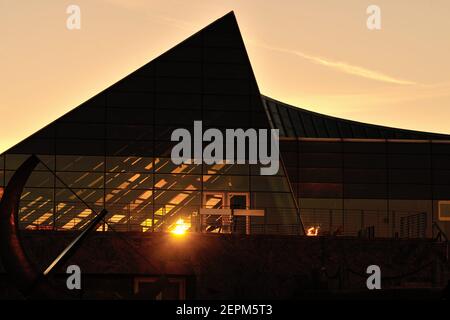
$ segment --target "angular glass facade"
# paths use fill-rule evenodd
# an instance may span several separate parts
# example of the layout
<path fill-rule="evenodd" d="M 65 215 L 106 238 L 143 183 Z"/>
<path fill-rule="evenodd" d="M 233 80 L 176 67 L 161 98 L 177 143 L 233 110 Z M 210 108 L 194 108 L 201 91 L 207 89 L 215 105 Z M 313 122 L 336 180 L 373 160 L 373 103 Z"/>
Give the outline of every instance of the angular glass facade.
<path fill-rule="evenodd" d="M 381 237 L 423 237 L 432 235 L 434 222 L 447 231 L 450 223 L 438 219 L 439 203 L 450 198 L 450 136 L 377 126 L 330 117 L 287 105 L 260 94 L 234 15 L 230 13 L 163 54 L 18 144 L 0 156 L 0 187 L 4 188 L 16 169 L 33 153 L 43 162 L 33 171 L 21 198 L 20 226 L 25 229 L 80 230 L 94 217 L 94 213 L 104 208 L 108 210 L 107 222 L 98 231 L 111 230 L 149 232 L 170 230 L 182 221 L 191 231 L 292 234 L 302 234 L 311 227 L 320 234 L 353 235 L 369 235 Z M 192 134 L 194 121 L 202 121 L 203 129 L 215 128 L 224 134 L 226 129 L 280 129 L 281 165 L 277 174 L 272 176 L 261 176 L 259 164 L 189 164 L 175 165 L 170 158 L 172 147 L 171 134 L 177 128 L 187 128 Z M 233 226 L 227 216 L 216 214 L 222 210 L 235 213 Z M 236 214 L 244 210 L 252 216 Z"/>
<path fill-rule="evenodd" d="M 170 158 L 172 146 L 171 133 L 179 127 L 192 131 L 194 121 L 201 120 L 204 129 L 217 128 L 223 132 L 227 129 L 270 128 L 262 104 L 261 98 L 239 30 L 233 14 L 229 14 L 199 32 L 89 100 L 1 155 L 2 167 L 2 184 L 6 184 L 13 173 L 30 154 L 35 154 L 44 162 L 35 169 L 26 186 L 21 201 L 20 226 L 28 229 L 79 230 L 95 215 L 89 208 L 97 212 L 104 208 L 108 210 L 108 222 L 99 230 L 138 231 L 168 231 L 180 218 L 190 224 L 192 230 L 201 229 L 199 213 L 200 208 L 219 208 L 264 209 L 265 216 L 249 217 L 254 233 L 286 227 L 295 234 L 301 232 L 297 208 L 281 168 L 275 176 L 260 176 L 259 165 L 238 164 L 192 165 L 174 165 Z M 221 230 L 210 225 L 208 229 L 215 233 Z"/>

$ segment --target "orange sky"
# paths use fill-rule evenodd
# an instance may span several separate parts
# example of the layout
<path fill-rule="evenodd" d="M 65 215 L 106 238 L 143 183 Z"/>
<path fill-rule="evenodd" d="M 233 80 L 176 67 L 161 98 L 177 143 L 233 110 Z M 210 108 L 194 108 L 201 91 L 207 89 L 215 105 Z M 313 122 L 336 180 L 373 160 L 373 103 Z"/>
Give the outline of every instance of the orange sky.
<path fill-rule="evenodd" d="M 277 1 L 243 0 L 193 0 L 175 1 L 113 0 L 31 1 L 1 0 L 0 5 L 0 113 L 0 153 L 160 54 L 229 11 L 234 10 L 262 93 L 291 104 L 318 112 L 366 122 L 419 130 L 449 133 L 450 101 L 450 0 L 344 0 L 281 0 Z M 371 4 L 380 5 L 382 17 L 382 30 L 371 31 L 366 28 L 366 7 Z M 81 30 L 69 31 L 66 27 L 66 7 L 75 3 L 81 7 Z"/>

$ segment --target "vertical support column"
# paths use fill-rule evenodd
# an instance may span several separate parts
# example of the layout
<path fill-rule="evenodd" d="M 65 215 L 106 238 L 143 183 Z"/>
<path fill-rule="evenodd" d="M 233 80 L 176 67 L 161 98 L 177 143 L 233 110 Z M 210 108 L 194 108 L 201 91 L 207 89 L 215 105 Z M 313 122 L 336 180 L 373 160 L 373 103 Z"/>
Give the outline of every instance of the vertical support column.
<path fill-rule="evenodd" d="M 361 209 L 360 228 L 363 232 L 364 229 L 364 210 Z"/>
<path fill-rule="evenodd" d="M 330 209 L 329 212 L 329 234 L 332 235 L 333 227 L 333 216 L 332 211 L 334 210 Z"/>
<path fill-rule="evenodd" d="M 250 216 L 247 215 L 246 218 L 246 234 L 249 235 L 250 235 L 251 228 L 250 227 Z"/>
<path fill-rule="evenodd" d="M 396 216 L 395 211 L 392 211 L 392 237 L 395 237 L 396 229 Z"/>

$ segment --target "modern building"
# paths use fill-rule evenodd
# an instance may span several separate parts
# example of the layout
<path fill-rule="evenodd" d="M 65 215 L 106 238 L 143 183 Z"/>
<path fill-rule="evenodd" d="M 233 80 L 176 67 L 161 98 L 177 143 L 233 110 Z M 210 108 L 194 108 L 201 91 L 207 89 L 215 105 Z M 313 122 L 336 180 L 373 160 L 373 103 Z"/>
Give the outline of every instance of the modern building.
<path fill-rule="evenodd" d="M 323 115 L 288 105 L 260 94 L 234 14 L 229 13 L 8 150 L 0 156 L 0 186 L 5 187 L 13 173 L 33 153 L 42 161 L 30 176 L 21 198 L 19 219 L 21 228 L 35 232 L 41 237 L 48 231 L 79 231 L 103 208 L 108 210 L 107 222 L 97 229 L 106 232 L 153 232 L 185 230 L 200 233 L 225 233 L 287 235 L 313 235 L 416 238 L 433 236 L 438 229 L 450 231 L 450 136 L 370 125 Z M 204 128 L 231 129 L 280 129 L 280 166 L 277 175 L 260 175 L 260 164 L 173 164 L 170 157 L 172 148 L 171 133 L 179 127 L 193 131 L 193 122 L 201 120 Z"/>
<path fill-rule="evenodd" d="M 335 232 L 352 236 L 372 226 L 376 236 L 389 237 L 399 234 L 407 237 L 407 227 L 412 224 L 424 224 L 420 231 L 430 236 L 433 221 L 446 228 L 450 218 L 445 200 L 450 199 L 450 136 L 383 127 L 334 118 L 287 105 L 260 94 L 234 15 L 230 13 L 116 83 L 7 151 L 0 156 L 0 182 L 3 187 L 16 168 L 31 154 L 37 154 L 44 163 L 35 170 L 22 197 L 21 227 L 29 229 L 77 230 L 94 216 L 81 199 L 95 209 L 106 208 L 110 213 L 109 220 L 118 230 L 147 232 L 168 230 L 180 218 L 189 221 L 199 215 L 201 208 L 227 208 L 235 206 L 264 210 L 266 217 L 252 217 L 253 232 L 284 233 L 302 233 L 302 220 L 305 228 L 319 227 L 319 234 Z M 169 158 L 174 142 L 170 141 L 171 132 L 178 128 L 192 129 L 194 120 L 202 120 L 205 128 L 276 128 L 280 129 L 282 165 L 277 176 L 260 176 L 258 165 L 174 165 Z"/>

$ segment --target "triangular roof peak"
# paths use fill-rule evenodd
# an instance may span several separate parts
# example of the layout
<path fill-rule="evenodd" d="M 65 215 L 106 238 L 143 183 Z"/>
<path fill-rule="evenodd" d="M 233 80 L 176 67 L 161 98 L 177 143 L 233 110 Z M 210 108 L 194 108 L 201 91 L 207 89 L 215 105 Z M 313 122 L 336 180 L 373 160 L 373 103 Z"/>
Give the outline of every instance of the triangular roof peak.
<path fill-rule="evenodd" d="M 231 11 L 96 95 L 8 150 L 6 153 L 39 154 L 53 154 L 150 156 L 166 152 L 167 146 L 160 150 L 151 141 L 170 141 L 170 132 L 176 128 L 193 126 L 193 120 L 203 120 L 206 125 L 212 127 L 268 127 L 259 91 L 238 25 L 233 11 Z"/>

